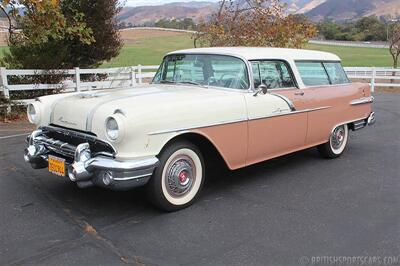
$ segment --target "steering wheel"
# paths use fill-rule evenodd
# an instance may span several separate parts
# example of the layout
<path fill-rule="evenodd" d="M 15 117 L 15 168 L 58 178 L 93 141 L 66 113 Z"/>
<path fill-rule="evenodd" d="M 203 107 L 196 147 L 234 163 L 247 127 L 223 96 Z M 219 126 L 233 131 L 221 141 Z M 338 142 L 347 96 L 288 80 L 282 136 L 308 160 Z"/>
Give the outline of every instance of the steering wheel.
<path fill-rule="evenodd" d="M 233 77 L 234 79 L 238 77 L 237 76 L 233 74 L 227 73 L 226 73 L 222 75 L 218 81 L 218 82 L 222 82 L 225 76 L 229 76 L 229 75 Z"/>
<path fill-rule="evenodd" d="M 233 74 L 227 73 L 225 73 L 219 78 L 218 83 L 223 83 L 226 87 L 231 88 L 232 84 L 234 83 L 238 83 L 239 87 L 239 89 L 247 89 L 248 87 L 248 85 L 246 81 Z M 232 76 L 232 78 L 230 78 L 224 81 L 225 80 L 223 80 L 225 76 Z M 234 88 L 232 89 L 237 89 L 235 88 Z"/>

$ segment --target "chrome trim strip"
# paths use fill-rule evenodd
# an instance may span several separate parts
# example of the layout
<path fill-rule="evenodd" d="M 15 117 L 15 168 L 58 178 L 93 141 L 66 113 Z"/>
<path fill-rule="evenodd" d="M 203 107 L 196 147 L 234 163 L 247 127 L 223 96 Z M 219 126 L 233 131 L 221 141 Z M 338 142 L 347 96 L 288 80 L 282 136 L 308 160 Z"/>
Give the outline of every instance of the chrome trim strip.
<path fill-rule="evenodd" d="M 247 121 L 249 120 L 246 118 L 242 119 L 240 119 L 223 121 L 210 124 L 201 126 L 196 126 L 184 128 L 178 128 L 165 130 L 152 132 L 147 135 L 156 135 L 169 133 L 176 132 L 187 131 L 187 130 L 203 128 L 221 125 L 225 125 L 237 123 Z"/>
<path fill-rule="evenodd" d="M 197 126 L 182 128 L 178 128 L 159 131 L 148 133 L 149 136 L 164 134 L 168 133 L 186 131 L 196 129 L 205 128 L 215 126 L 232 124 L 242 122 L 257 120 L 270 118 L 282 116 L 292 115 L 301 113 L 312 112 L 327 109 L 333 107 L 331 106 L 324 106 L 326 107 L 321 107 L 317 108 L 301 110 L 297 111 L 285 112 L 274 114 L 273 115 L 261 116 L 249 119 L 249 118 L 244 119 L 240 119 L 225 121 L 218 122 L 210 124 Z"/>
<path fill-rule="evenodd" d="M 282 116 L 295 115 L 293 114 L 307 113 L 316 111 L 320 110 L 324 110 L 333 107 L 331 106 L 324 106 L 326 107 L 322 107 L 310 109 L 306 109 L 297 111 L 285 112 L 280 113 L 267 116 L 261 116 L 250 119 L 249 120 L 249 121 L 256 120 L 264 119 L 268 118 L 272 118 Z"/>
<path fill-rule="evenodd" d="M 296 111 L 296 109 L 293 103 L 290 99 L 285 96 L 281 95 L 277 93 L 270 93 L 270 95 L 273 95 L 278 97 L 284 100 L 288 105 L 291 111 Z"/>
<path fill-rule="evenodd" d="M 350 105 L 360 105 L 364 104 L 373 103 L 374 101 L 374 97 L 372 96 L 368 97 L 365 97 L 357 99 L 354 100 L 350 102 Z"/>
<path fill-rule="evenodd" d="M 127 181 L 131 180 L 138 179 L 145 177 L 148 177 L 152 175 L 153 174 L 142 174 L 144 175 L 132 176 L 134 177 L 120 178 L 114 178 L 115 181 Z"/>

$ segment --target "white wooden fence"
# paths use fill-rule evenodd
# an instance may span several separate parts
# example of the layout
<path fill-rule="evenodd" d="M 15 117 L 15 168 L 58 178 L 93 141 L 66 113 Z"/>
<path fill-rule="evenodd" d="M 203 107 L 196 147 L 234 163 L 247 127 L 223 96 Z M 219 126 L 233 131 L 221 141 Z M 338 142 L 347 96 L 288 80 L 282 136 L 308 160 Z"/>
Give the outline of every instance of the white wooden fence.
<path fill-rule="evenodd" d="M 38 90 L 59 89 L 63 92 L 80 91 L 92 90 L 110 88 L 115 88 L 123 86 L 135 86 L 144 83 L 145 79 L 149 79 L 153 77 L 159 66 L 143 66 L 139 65 L 137 66 L 117 68 L 97 69 L 82 69 L 78 68 L 67 70 L 55 70 L 51 71 L 35 70 L 11 70 L 0 67 L 0 90 L 6 98 L 10 99 L 10 92 L 15 91 L 27 91 Z M 355 80 L 369 80 L 372 92 L 378 87 L 392 87 L 400 88 L 400 69 L 375 68 L 359 67 L 350 67 L 345 69 L 350 79 Z M 10 78 L 14 76 L 31 76 L 55 74 L 65 75 L 64 81 L 59 84 L 14 84 L 10 85 Z M 104 75 L 100 81 L 82 81 L 82 75 Z M 33 100 L 26 99 L 18 102 L 28 103 Z"/>
<path fill-rule="evenodd" d="M 93 69 L 82 69 L 78 68 L 66 70 L 50 70 L 46 71 L 42 70 L 13 70 L 2 68 L 0 68 L 0 91 L 4 94 L 5 98 L 10 99 L 10 92 L 15 91 L 24 91 L 45 90 L 58 89 L 62 92 L 81 91 L 132 86 L 144 83 L 144 80 L 154 77 L 155 73 L 159 66 L 143 66 L 139 65 L 137 66 L 117 68 Z M 10 85 L 13 76 L 22 77 L 37 76 L 39 75 L 61 75 L 65 77 L 61 83 L 57 84 L 14 84 Z M 87 75 L 93 76 L 98 75 L 103 75 L 100 81 L 83 81 L 82 76 Z M 28 100 L 21 100 L 18 102 L 27 103 L 33 100 L 26 99 Z"/>
<path fill-rule="evenodd" d="M 371 90 L 373 93 L 376 87 L 385 87 L 400 88 L 400 68 L 394 69 L 385 68 L 363 67 L 348 67 L 344 69 L 350 79 L 355 80 L 365 79 L 370 80 Z"/>

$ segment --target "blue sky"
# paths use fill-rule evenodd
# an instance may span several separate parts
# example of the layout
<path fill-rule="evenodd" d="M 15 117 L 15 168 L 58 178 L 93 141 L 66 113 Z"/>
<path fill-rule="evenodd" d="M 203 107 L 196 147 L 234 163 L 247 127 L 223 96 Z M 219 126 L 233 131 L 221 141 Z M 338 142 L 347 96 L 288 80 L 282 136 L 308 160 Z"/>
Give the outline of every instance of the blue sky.
<path fill-rule="evenodd" d="M 199 1 L 218 2 L 218 0 L 127 0 L 126 6 L 134 6 L 153 5 L 157 5 L 174 2 L 184 2 Z"/>

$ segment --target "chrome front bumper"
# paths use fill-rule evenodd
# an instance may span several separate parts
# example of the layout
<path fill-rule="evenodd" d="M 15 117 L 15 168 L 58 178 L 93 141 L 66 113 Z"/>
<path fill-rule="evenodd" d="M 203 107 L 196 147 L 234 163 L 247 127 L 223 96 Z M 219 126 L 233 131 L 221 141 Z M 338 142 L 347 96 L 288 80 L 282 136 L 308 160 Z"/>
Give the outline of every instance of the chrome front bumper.
<path fill-rule="evenodd" d="M 89 143 L 83 143 L 76 146 L 47 137 L 40 129 L 31 134 L 28 138 L 28 146 L 25 150 L 24 160 L 28 163 L 35 169 L 47 168 L 49 156 L 52 155 L 65 159 L 66 171 L 67 175 L 71 181 L 77 183 L 78 186 L 82 188 L 93 186 L 99 186 L 115 190 L 125 190 L 144 185 L 148 182 L 159 162 L 158 158 L 154 157 L 123 161 L 118 160 L 108 153 L 100 153 L 92 154 Z M 73 157 L 67 155 L 73 151 Z"/>

